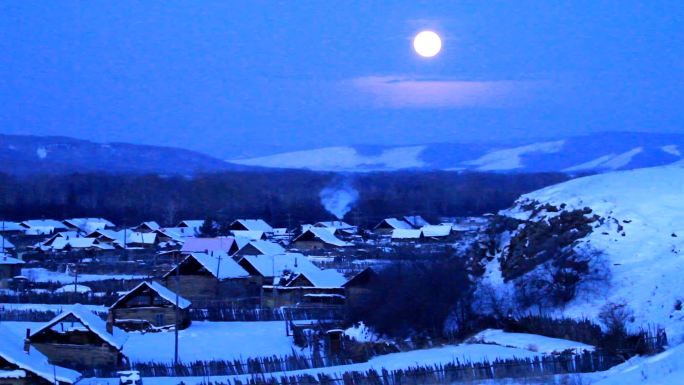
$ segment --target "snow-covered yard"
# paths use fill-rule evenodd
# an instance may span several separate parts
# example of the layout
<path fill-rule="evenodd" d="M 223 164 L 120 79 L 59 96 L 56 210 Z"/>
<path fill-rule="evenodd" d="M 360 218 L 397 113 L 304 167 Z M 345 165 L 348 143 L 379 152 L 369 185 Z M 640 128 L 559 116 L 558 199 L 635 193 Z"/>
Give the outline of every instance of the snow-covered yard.
<path fill-rule="evenodd" d="M 37 282 L 55 282 L 65 284 L 74 283 L 74 276 L 61 272 L 50 271 L 44 268 L 25 268 L 21 270 L 21 274 L 29 279 L 29 280 Z M 111 279 L 127 280 L 142 279 L 148 278 L 144 275 L 108 274 L 78 274 L 78 282 L 86 282 L 99 281 Z"/>
<path fill-rule="evenodd" d="M 51 311 L 56 313 L 60 313 L 65 310 L 73 306 L 69 304 L 51 304 L 29 303 L 0 303 L 0 309 L 9 310 L 20 310 L 47 311 Z M 83 305 L 93 312 L 102 313 L 106 313 L 109 309 L 103 305 Z M 1 317 L 1 311 L 0 313 L 0 319 Z"/>

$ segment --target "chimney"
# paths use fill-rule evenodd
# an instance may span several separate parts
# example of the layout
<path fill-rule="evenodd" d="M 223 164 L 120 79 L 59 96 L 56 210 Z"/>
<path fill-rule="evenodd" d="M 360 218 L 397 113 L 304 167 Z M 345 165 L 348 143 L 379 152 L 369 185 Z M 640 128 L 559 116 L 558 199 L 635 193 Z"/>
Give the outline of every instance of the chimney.
<path fill-rule="evenodd" d="M 30 328 L 27 328 L 26 331 L 26 337 L 24 340 L 24 344 L 23 348 L 25 353 L 29 354 L 30 352 L 30 344 L 29 340 L 30 334 Z"/>

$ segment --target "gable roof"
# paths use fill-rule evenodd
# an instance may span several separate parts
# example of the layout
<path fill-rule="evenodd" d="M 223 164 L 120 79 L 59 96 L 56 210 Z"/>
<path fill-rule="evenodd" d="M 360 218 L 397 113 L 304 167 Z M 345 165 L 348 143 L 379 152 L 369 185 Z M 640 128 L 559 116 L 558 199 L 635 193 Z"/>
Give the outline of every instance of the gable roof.
<path fill-rule="evenodd" d="M 346 282 L 341 286 L 346 287 L 352 287 L 359 284 L 363 285 L 365 284 L 374 277 L 378 275 L 372 267 L 366 267 L 366 268 L 352 277 Z"/>
<path fill-rule="evenodd" d="M 185 227 L 194 228 L 199 228 L 203 225 L 204 221 L 205 220 L 183 220 L 175 226 L 181 228 Z"/>
<path fill-rule="evenodd" d="M 259 240 L 264 239 L 264 233 L 263 231 L 251 230 L 231 230 L 231 233 L 237 238 L 246 238 L 250 240 L 250 241 L 255 240 Z"/>
<path fill-rule="evenodd" d="M 320 288 L 341 288 L 346 281 L 343 274 L 336 270 L 332 269 L 326 269 L 322 270 L 312 270 L 298 273 L 299 276 L 303 276 L 307 278 L 315 287 Z M 294 279 L 291 281 L 294 282 Z"/>
<path fill-rule="evenodd" d="M 273 232 L 273 228 L 262 219 L 238 219 L 231 223 L 231 227 L 236 224 L 240 224 L 241 225 L 248 230 L 253 231 L 260 231 L 264 232 L 269 233 Z"/>
<path fill-rule="evenodd" d="M 0 236 L 0 247 L 4 246 L 4 249 L 11 249 L 15 248 L 15 245 L 1 235 Z M 0 251 L 2 251 L 1 249 Z"/>
<path fill-rule="evenodd" d="M 151 230 L 152 231 L 159 229 L 161 226 L 155 221 L 145 221 L 135 227 L 135 229 L 142 228 L 147 228 Z"/>
<path fill-rule="evenodd" d="M 0 335 L 3 335 L 0 339 L 0 358 L 20 368 L 46 380 L 47 382 L 52 383 L 55 378 L 60 382 L 72 384 L 78 381 L 82 375 L 79 372 L 58 366 L 50 365 L 46 356 L 36 349 L 32 349 L 29 355 L 19 346 L 22 340 L 20 336 L 16 336 L 16 338 L 11 338 L 13 332 L 0 326 Z"/>
<path fill-rule="evenodd" d="M 419 228 L 421 227 L 430 225 L 422 216 L 418 215 L 414 215 L 410 216 L 404 216 L 403 219 L 405 221 L 415 228 Z"/>
<path fill-rule="evenodd" d="M 285 253 L 285 250 L 280 244 L 263 240 L 259 240 L 255 241 L 252 241 L 241 249 L 242 252 L 246 247 L 250 246 L 257 250 L 258 254 L 269 255 L 273 255 L 278 254 Z"/>
<path fill-rule="evenodd" d="M 56 220 L 48 219 L 40 219 L 36 220 L 29 220 L 23 221 L 19 224 L 26 228 L 44 228 L 65 229 L 66 231 L 67 227 L 61 222 Z"/>
<path fill-rule="evenodd" d="M 374 230 L 382 227 L 384 223 L 387 227 L 393 228 L 391 229 L 412 229 L 413 227 L 407 222 L 406 221 L 395 218 L 385 218 L 379 223 L 374 227 Z"/>
<path fill-rule="evenodd" d="M 311 227 L 302 233 L 293 240 L 294 243 L 303 238 L 308 234 L 321 241 L 324 243 L 339 247 L 350 246 L 351 244 L 347 242 L 343 241 L 338 238 L 327 228 L 323 228 Z"/>
<path fill-rule="evenodd" d="M 186 253 L 190 253 L 195 252 L 202 253 L 214 251 L 221 251 L 229 253 L 236 251 L 235 239 L 232 237 L 216 237 L 212 238 L 186 237 L 180 251 Z"/>
<path fill-rule="evenodd" d="M 63 312 L 31 334 L 31 337 L 37 335 L 59 323 L 67 317 L 72 316 L 79 320 L 86 329 L 94 333 L 107 343 L 118 350 L 121 350 L 126 339 L 126 334 L 120 329 L 113 327 L 113 334 L 108 334 L 107 329 L 106 322 L 94 313 L 84 306 L 80 304 L 74 304 L 68 310 Z"/>
<path fill-rule="evenodd" d="M 63 224 L 68 227 L 69 226 L 75 227 L 86 232 L 100 229 L 111 228 L 115 226 L 113 223 L 106 219 L 102 218 L 70 218 L 62 221 Z"/>
<path fill-rule="evenodd" d="M 339 220 L 335 221 L 324 221 L 318 222 L 313 225 L 315 227 L 320 227 L 336 229 L 340 230 L 345 229 L 354 229 L 355 227 L 343 221 Z"/>
<path fill-rule="evenodd" d="M 150 245 L 154 244 L 157 240 L 157 232 L 142 233 L 144 232 L 127 232 L 124 239 L 128 245 L 132 243 Z"/>
<path fill-rule="evenodd" d="M 298 253 L 286 253 L 274 255 L 249 255 L 245 256 L 239 260 L 240 265 L 247 264 L 257 271 L 262 277 L 281 277 L 286 271 L 297 272 L 317 271 L 319 269 L 309 261 L 307 257 Z"/>
<path fill-rule="evenodd" d="M 213 276 L 220 280 L 235 278 L 241 278 L 248 277 L 249 273 L 229 256 L 226 252 L 215 251 L 211 254 L 201 253 L 192 253 L 182 260 L 179 265 L 181 265 L 192 259 L 196 261 Z M 165 278 L 172 276 L 178 267 L 177 265 L 162 277 Z"/>
<path fill-rule="evenodd" d="M 17 231 L 23 231 L 26 229 L 20 225 L 21 224 L 17 222 L 5 221 L 0 221 L 0 232 Z"/>
<path fill-rule="evenodd" d="M 120 297 L 115 303 L 110 306 L 110 308 L 116 308 L 118 304 L 136 293 L 143 288 L 147 288 L 157 293 L 162 298 L 175 305 L 176 301 L 176 293 L 159 283 L 152 281 L 144 281 Z M 178 298 L 178 308 L 185 309 L 191 306 L 191 302 L 179 295 Z"/>

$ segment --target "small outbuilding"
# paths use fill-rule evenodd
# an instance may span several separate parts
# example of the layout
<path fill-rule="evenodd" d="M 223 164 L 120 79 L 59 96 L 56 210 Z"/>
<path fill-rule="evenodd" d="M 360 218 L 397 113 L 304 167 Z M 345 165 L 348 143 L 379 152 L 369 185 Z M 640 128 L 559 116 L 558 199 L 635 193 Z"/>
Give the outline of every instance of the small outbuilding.
<path fill-rule="evenodd" d="M 190 301 L 175 293 L 159 283 L 144 281 L 128 292 L 122 295 L 109 309 L 108 322 L 127 330 L 142 330 L 177 325 L 179 329 L 186 329 L 191 323 L 189 311 L 191 305 Z"/>

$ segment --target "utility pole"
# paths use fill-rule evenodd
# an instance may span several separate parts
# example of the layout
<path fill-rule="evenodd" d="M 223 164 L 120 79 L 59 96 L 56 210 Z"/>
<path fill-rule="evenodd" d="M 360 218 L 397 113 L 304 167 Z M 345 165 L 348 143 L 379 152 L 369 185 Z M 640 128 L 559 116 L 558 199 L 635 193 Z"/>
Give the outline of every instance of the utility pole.
<path fill-rule="evenodd" d="M 179 297 L 180 285 L 179 281 L 180 259 L 180 252 L 175 252 L 176 267 L 175 278 L 176 285 L 175 296 L 175 302 L 174 339 L 174 365 L 178 367 L 179 361 L 179 352 L 178 337 L 179 321 L 178 323 L 179 315 Z"/>

